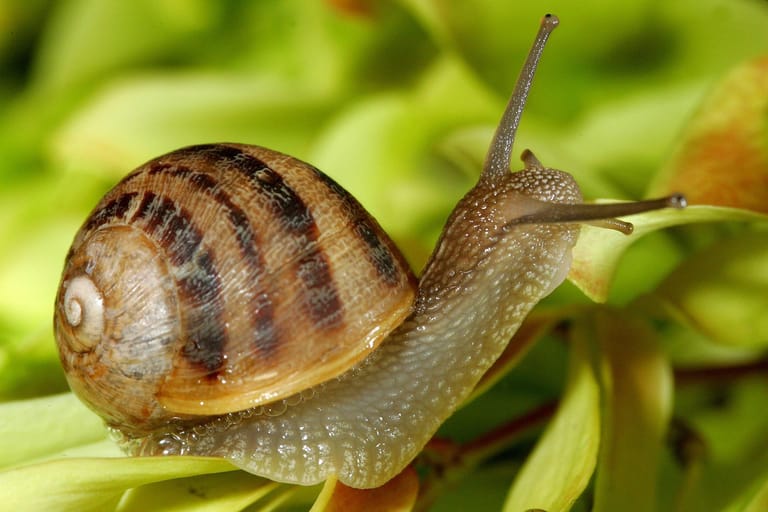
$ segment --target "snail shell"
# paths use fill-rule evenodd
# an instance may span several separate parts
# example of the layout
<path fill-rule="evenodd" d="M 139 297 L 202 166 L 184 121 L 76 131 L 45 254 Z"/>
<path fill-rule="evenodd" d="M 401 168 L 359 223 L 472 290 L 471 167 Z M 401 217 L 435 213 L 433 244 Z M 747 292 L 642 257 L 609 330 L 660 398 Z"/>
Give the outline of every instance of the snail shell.
<path fill-rule="evenodd" d="M 369 354 L 410 311 L 417 283 L 406 263 L 384 231 L 347 192 L 314 167 L 277 152 L 254 146 L 219 144 L 184 148 L 149 162 L 127 176 L 100 201 L 78 233 L 68 255 L 56 304 L 55 329 L 62 361 L 72 388 L 110 423 L 138 431 L 152 430 L 174 418 L 221 414 L 279 400 L 338 376 Z"/>

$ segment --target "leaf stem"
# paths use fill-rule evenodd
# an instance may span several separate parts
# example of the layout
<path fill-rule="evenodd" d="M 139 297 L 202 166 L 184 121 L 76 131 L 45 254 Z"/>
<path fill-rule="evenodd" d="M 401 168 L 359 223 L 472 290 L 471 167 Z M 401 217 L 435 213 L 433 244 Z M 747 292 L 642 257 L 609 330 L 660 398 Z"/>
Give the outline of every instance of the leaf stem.
<path fill-rule="evenodd" d="M 768 370 L 768 358 L 764 358 L 755 361 L 739 364 L 723 366 L 707 366 L 683 368 L 676 368 L 674 371 L 675 382 L 680 385 L 691 385 L 713 381 L 732 380 L 743 378 L 755 375 L 765 375 Z"/>
<path fill-rule="evenodd" d="M 435 438 L 429 442 L 416 464 L 427 473 L 421 486 L 415 510 L 427 510 L 446 488 L 461 480 L 482 463 L 518 441 L 527 432 L 540 426 L 555 414 L 558 402 L 552 401 L 539 406 L 471 441 L 464 444 L 459 444 L 447 439 Z"/>

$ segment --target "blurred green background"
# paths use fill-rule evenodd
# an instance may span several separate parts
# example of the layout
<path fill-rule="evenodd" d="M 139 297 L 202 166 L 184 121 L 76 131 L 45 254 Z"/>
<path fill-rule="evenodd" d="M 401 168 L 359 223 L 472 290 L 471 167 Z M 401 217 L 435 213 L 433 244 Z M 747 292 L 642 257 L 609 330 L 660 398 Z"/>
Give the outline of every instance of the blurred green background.
<path fill-rule="evenodd" d="M 518 149 L 531 146 L 543 161 L 576 174 L 588 197 L 639 197 L 648 178 L 662 163 L 685 121 L 709 86 L 732 66 L 767 50 L 765 1 L 629 1 L 616 8 L 609 2 L 429 2 L 177 1 L 4 1 L 0 2 L 0 345 L 0 392 L 8 398 L 64 388 L 52 361 L 51 306 L 64 255 L 75 231 L 99 196 L 123 175 L 147 159 L 183 145 L 214 141 L 237 141 L 267 146 L 313 162 L 354 193 L 405 249 L 414 266 L 419 269 L 447 211 L 476 175 L 492 127 L 499 117 L 542 12 L 555 11 L 563 21 L 547 51 L 522 124 Z M 19 352 L 44 366 L 20 387 L 10 375 L 22 371 L 12 362 Z"/>
<path fill-rule="evenodd" d="M 228 141 L 263 145 L 312 162 L 350 190 L 379 220 L 418 270 L 423 264 L 450 208 L 477 178 L 486 148 L 543 13 L 555 12 L 562 20 L 545 53 L 520 130 L 515 154 L 529 146 L 545 164 L 572 172 L 588 197 L 627 199 L 645 196 L 651 180 L 670 160 L 690 119 L 714 85 L 736 66 L 768 53 L 768 2 L 760 0 L 671 0 L 508 2 L 490 0 L 308 1 L 304 0 L 222 1 L 190 0 L 0 0 L 0 400 L 15 400 L 66 391 L 51 331 L 52 306 L 64 256 L 77 229 L 100 196 L 127 172 L 152 157 L 188 144 Z M 691 252 L 743 228 L 730 227 L 649 239 L 629 256 L 611 291 L 611 300 L 620 306 L 653 289 Z M 498 419 L 514 383 L 522 383 L 530 396 L 556 397 L 564 379 L 565 353 L 556 342 L 538 349 L 500 393 L 446 431 L 469 438 Z M 681 361 L 726 362 L 752 360 L 763 348 L 699 344 L 691 352 L 677 351 Z M 573 286 L 567 285 L 550 300 L 552 304 L 588 302 Z M 768 130 L 753 134 L 761 149 L 768 143 Z M 499 492 L 502 498 L 509 480 L 505 472 Z M 686 332 L 680 338 L 702 338 Z"/>

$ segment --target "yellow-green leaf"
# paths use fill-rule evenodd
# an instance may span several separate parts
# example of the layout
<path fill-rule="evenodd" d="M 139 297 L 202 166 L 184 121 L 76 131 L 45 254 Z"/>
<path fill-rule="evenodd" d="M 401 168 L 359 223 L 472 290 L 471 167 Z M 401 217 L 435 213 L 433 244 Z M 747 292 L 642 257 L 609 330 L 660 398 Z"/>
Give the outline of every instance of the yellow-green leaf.
<path fill-rule="evenodd" d="M 188 512 L 237 512 L 258 501 L 260 505 L 267 506 L 275 500 L 283 501 L 287 498 L 286 491 L 295 488 L 263 479 L 242 471 L 230 472 L 185 478 L 179 478 L 142 486 L 128 491 L 118 507 L 117 512 L 179 511 Z"/>
<path fill-rule="evenodd" d="M 727 509 L 727 512 L 763 512 L 768 510 L 768 478 L 765 478 L 759 485 L 754 488 L 750 489 L 746 496 L 742 496 L 739 500 Z"/>
<path fill-rule="evenodd" d="M 114 81 L 82 106 L 57 132 L 51 142 L 51 151 L 63 167 L 94 169 L 101 175 L 109 175 L 117 179 L 148 159 L 176 148 L 196 143 L 236 141 L 258 144 L 301 157 L 306 151 L 304 140 L 318 129 L 321 117 L 329 108 L 325 92 L 270 77 L 198 72 L 180 75 L 154 75 Z"/>
<path fill-rule="evenodd" d="M 564 397 L 555 416 L 521 470 L 511 489 L 504 506 L 504 512 L 518 512 L 530 509 L 542 509 L 550 512 L 567 511 L 582 493 L 590 480 L 595 467 L 600 439 L 600 418 L 599 385 L 593 367 L 590 362 L 588 334 L 581 323 L 582 329 L 574 335 L 568 381 Z"/>
<path fill-rule="evenodd" d="M 0 467 L 52 454 L 68 448 L 94 442 L 105 438 L 105 429 L 102 420 L 82 404 L 74 395 L 68 393 L 49 397 L 0 404 Z"/>
<path fill-rule="evenodd" d="M 603 395 L 603 432 L 596 480 L 593 511 L 598 512 L 605 511 L 642 512 L 656 509 L 657 470 L 672 406 L 672 376 L 667 360 L 656 341 L 654 332 L 644 321 L 626 312 L 604 308 L 598 310 L 595 316 L 596 332 L 601 348 L 601 388 Z"/>
<path fill-rule="evenodd" d="M 611 230 L 584 225 L 577 244 L 573 250 L 573 260 L 568 279 L 584 292 L 588 297 L 597 302 L 604 302 L 607 298 L 616 268 L 623 254 L 632 243 L 642 236 L 651 232 L 673 226 L 694 223 L 725 221 L 768 221 L 768 216 L 741 209 L 707 206 L 690 206 L 683 210 L 664 209 L 628 217 L 635 227 L 633 234 L 629 236 Z"/>
<path fill-rule="evenodd" d="M 128 489 L 155 482 L 203 474 L 231 471 L 235 469 L 231 464 L 223 460 L 191 457 L 141 457 L 135 458 L 90 459 L 86 458 L 61 459 L 19 467 L 0 473 L 0 503 L 9 510 L 22 510 L 26 512 L 45 511 L 102 512 L 114 509 L 124 492 Z"/>
<path fill-rule="evenodd" d="M 685 324 L 718 342 L 736 345 L 765 347 L 768 343 L 768 263 L 768 232 L 752 231 L 722 241 L 685 260 L 659 287 L 653 295 L 665 303 L 674 316 Z"/>

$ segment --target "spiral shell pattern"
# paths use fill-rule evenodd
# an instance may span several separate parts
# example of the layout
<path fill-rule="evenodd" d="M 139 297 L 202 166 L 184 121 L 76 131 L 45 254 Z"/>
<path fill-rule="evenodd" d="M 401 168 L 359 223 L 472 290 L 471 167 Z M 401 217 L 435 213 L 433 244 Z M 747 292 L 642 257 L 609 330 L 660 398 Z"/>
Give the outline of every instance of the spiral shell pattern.
<path fill-rule="evenodd" d="M 113 424 L 129 424 L 143 431 L 169 419 L 228 413 L 285 398 L 343 373 L 367 355 L 409 314 L 415 293 L 415 280 L 406 262 L 383 230 L 346 191 L 317 169 L 291 157 L 259 147 L 233 144 L 215 144 L 184 148 L 151 161 L 127 176 L 100 201 L 76 237 L 67 259 L 56 307 L 55 327 L 61 356 L 72 387 Z"/>

